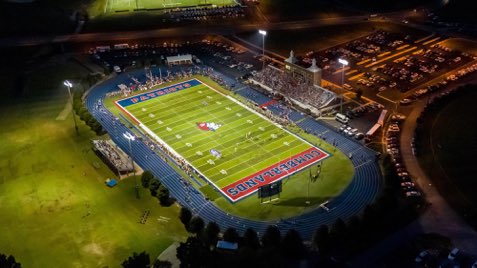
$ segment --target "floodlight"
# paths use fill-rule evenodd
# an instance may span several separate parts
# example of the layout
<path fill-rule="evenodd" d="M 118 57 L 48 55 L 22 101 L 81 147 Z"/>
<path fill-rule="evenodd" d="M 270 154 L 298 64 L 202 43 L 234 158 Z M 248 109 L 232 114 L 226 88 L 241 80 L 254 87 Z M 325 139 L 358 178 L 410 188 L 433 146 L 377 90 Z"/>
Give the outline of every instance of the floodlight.
<path fill-rule="evenodd" d="M 264 36 L 268 35 L 267 34 L 267 31 L 263 30 L 259 30 L 258 32 L 260 32 L 258 33 Z"/>
<path fill-rule="evenodd" d="M 66 80 L 64 81 L 64 85 L 68 87 L 72 87 L 72 83 L 70 81 Z"/>
<path fill-rule="evenodd" d="M 343 65 L 347 66 L 349 64 L 348 61 L 340 58 L 339 57 L 338 62 L 341 63 Z"/>

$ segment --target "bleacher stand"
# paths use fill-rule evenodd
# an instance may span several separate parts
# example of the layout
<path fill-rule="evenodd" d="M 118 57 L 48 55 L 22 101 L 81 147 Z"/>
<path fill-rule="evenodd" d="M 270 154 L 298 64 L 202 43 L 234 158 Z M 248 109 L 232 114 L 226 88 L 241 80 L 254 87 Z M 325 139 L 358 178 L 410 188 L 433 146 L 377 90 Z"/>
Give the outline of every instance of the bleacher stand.
<path fill-rule="evenodd" d="M 115 173 L 119 175 L 128 173 L 133 171 L 133 167 L 130 161 L 128 161 L 127 156 L 121 151 L 113 146 L 110 141 L 102 140 L 92 140 L 93 148 L 95 152 Z"/>
<path fill-rule="evenodd" d="M 272 89 L 274 92 L 293 99 L 302 103 L 319 109 L 327 105 L 332 100 L 335 98 L 335 94 L 322 88 L 315 86 L 307 79 L 298 75 L 293 75 L 287 72 L 282 71 L 274 67 L 267 66 L 252 79 Z"/>

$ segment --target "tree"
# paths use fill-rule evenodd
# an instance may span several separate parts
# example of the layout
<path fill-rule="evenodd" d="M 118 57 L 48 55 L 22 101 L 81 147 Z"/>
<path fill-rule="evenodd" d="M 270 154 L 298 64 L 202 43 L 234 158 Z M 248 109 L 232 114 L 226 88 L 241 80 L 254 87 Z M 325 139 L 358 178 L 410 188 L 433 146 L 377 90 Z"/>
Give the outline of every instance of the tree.
<path fill-rule="evenodd" d="M 96 118 L 94 118 L 94 117 L 90 115 L 91 116 L 86 116 L 85 121 L 86 124 L 94 131 L 95 131 L 95 125 L 97 122 Z"/>
<path fill-rule="evenodd" d="M 286 234 L 284 238 L 283 237 L 282 248 L 282 254 L 293 259 L 297 259 L 298 260 L 303 258 L 306 254 L 306 250 L 303 244 L 302 238 L 301 237 L 299 233 L 294 229 L 290 229 Z"/>
<path fill-rule="evenodd" d="M 90 126 L 93 131 L 98 135 L 99 135 L 103 132 L 103 128 L 101 124 L 96 120 L 93 118 L 94 120 L 94 124 L 93 122 L 91 126 Z"/>
<path fill-rule="evenodd" d="M 179 216 L 180 221 L 184 224 L 184 226 L 188 227 L 189 225 L 190 220 L 191 222 L 192 215 L 191 211 L 186 207 L 181 207 L 181 208 Z"/>
<path fill-rule="evenodd" d="M 134 251 L 133 256 L 131 256 L 121 264 L 125 268 L 145 268 L 149 267 L 150 263 L 149 253 L 148 255 L 145 251 L 143 252 L 138 254 L 135 252 Z"/>
<path fill-rule="evenodd" d="M 361 238 L 361 228 L 362 228 L 361 224 L 361 220 L 358 216 L 354 215 L 348 221 L 347 225 L 348 225 L 347 229 L 347 233 L 346 237 L 348 238 L 348 248 L 353 251 L 358 249 L 361 245 L 363 241 Z"/>
<path fill-rule="evenodd" d="M 257 265 L 259 249 L 260 249 L 260 242 L 257 233 L 252 228 L 248 228 L 245 232 L 239 247 L 238 256 L 238 263 L 237 267 L 256 267 Z"/>
<path fill-rule="evenodd" d="M 168 261 L 163 261 L 158 259 L 157 258 L 154 262 L 152 267 L 155 268 L 170 268 L 172 267 L 172 263 Z"/>
<path fill-rule="evenodd" d="M 224 241 L 230 242 L 233 243 L 237 243 L 239 239 L 239 235 L 236 230 L 235 228 L 230 227 L 224 232 L 223 237 Z"/>
<path fill-rule="evenodd" d="M 246 247 L 248 247 L 255 250 L 259 248 L 260 246 L 260 242 L 257 233 L 252 228 L 248 228 L 245 232 L 243 238 L 243 245 Z"/>
<path fill-rule="evenodd" d="M 152 180 L 150 183 L 149 187 L 151 195 L 153 196 L 157 196 L 157 192 L 161 184 L 158 180 Z"/>
<path fill-rule="evenodd" d="M 16 261 L 14 257 L 15 256 L 9 255 L 9 256 L 0 253 L 0 267 L 3 268 L 3 267 L 10 268 L 21 268 L 21 264 L 17 262 Z"/>
<path fill-rule="evenodd" d="M 154 179 L 154 176 L 151 171 L 147 170 L 143 172 L 141 176 L 141 181 L 142 185 L 144 188 L 148 188 L 152 179 Z"/>
<path fill-rule="evenodd" d="M 181 243 L 177 249 L 176 254 L 177 257 L 180 261 L 180 267 L 208 267 L 207 264 L 210 258 L 210 250 L 196 237 L 189 237 L 185 243 Z"/>
<path fill-rule="evenodd" d="M 217 242 L 219 233 L 220 233 L 220 228 L 218 224 L 214 222 L 209 222 L 206 226 L 203 233 L 203 240 L 206 245 L 211 246 L 215 246 Z"/>
<path fill-rule="evenodd" d="M 87 125 L 90 126 L 91 126 L 91 124 L 95 121 L 91 121 L 93 120 L 93 116 L 88 112 L 86 112 L 83 114 L 83 118 L 82 118 Z"/>
<path fill-rule="evenodd" d="M 159 190 L 158 193 L 157 197 L 161 205 L 161 206 L 165 206 L 169 205 L 170 201 L 170 195 L 169 191 L 165 186 L 161 184 L 158 190 Z"/>
<path fill-rule="evenodd" d="M 332 240 L 338 242 L 336 243 L 340 243 L 344 237 L 345 235 L 346 229 L 347 227 L 345 222 L 340 218 L 339 218 L 334 222 L 330 231 L 330 236 Z"/>
<path fill-rule="evenodd" d="M 312 239 L 313 243 L 313 244 L 318 250 L 321 256 L 322 255 L 328 255 L 332 246 L 330 245 L 331 241 L 329 235 L 329 230 L 327 225 L 321 225 L 315 232 Z"/>
<path fill-rule="evenodd" d="M 79 115 L 81 120 L 84 120 L 85 116 L 85 115 L 89 113 L 87 109 L 83 106 L 79 109 L 79 111 L 78 115 Z"/>
<path fill-rule="evenodd" d="M 268 226 L 265 232 L 262 237 L 262 244 L 264 248 L 267 248 L 279 246 L 281 241 L 281 237 L 280 230 L 275 226 Z"/>
<path fill-rule="evenodd" d="M 195 217 L 192 217 L 189 223 L 189 229 L 188 227 L 189 232 L 196 234 L 198 234 L 203 230 L 204 226 L 204 222 L 202 218 L 198 216 L 193 216 Z"/>

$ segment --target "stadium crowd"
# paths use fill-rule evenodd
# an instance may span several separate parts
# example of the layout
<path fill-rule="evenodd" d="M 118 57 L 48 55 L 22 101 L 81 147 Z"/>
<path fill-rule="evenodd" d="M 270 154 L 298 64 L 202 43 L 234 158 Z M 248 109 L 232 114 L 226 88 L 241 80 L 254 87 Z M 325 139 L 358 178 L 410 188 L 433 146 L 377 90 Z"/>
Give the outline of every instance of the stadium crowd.
<path fill-rule="evenodd" d="M 269 66 L 268 66 L 256 74 L 253 79 L 258 82 L 265 85 L 273 90 L 277 94 L 294 99 L 300 102 L 313 107 L 320 108 L 328 104 L 331 100 L 335 98 L 335 94 L 329 91 L 326 91 L 315 86 L 307 79 L 301 76 L 291 74 Z"/>
<path fill-rule="evenodd" d="M 167 70 L 164 75 L 160 74 L 159 76 L 152 74 L 152 72 L 146 70 L 146 74 L 147 80 L 145 83 L 141 83 L 136 77 L 130 76 L 131 81 L 128 85 L 122 84 L 117 85 L 119 90 L 108 92 L 107 97 L 123 95 L 124 96 L 130 96 L 133 92 L 140 91 L 145 91 L 149 90 L 158 85 L 165 83 L 187 78 L 190 78 L 194 75 L 202 75 L 207 76 L 212 79 L 216 82 L 222 85 L 225 83 L 219 76 L 213 73 L 213 68 L 207 67 L 192 66 L 187 68 L 182 68 L 177 71 L 173 71 Z"/>
<path fill-rule="evenodd" d="M 121 156 L 113 147 L 111 144 L 104 140 L 94 140 L 92 141 L 94 148 L 94 150 L 100 153 L 110 164 L 114 166 L 117 171 L 121 173 L 126 172 L 132 171 L 133 168 L 127 160 L 122 157 Z"/>

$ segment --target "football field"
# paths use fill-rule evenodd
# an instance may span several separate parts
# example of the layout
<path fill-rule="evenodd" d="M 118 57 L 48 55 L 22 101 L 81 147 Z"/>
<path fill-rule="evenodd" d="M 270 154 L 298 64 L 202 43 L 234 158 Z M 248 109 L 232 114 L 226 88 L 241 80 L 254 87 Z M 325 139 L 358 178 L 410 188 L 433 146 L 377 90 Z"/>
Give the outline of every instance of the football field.
<path fill-rule="evenodd" d="M 192 7 L 200 5 L 214 5 L 218 6 L 231 5 L 236 5 L 237 3 L 233 0 L 107 0 L 105 12 L 128 11 L 132 11 L 136 9 L 165 9 L 187 7 Z"/>
<path fill-rule="evenodd" d="M 330 156 L 330 154 L 287 131 L 230 97 L 222 94 L 197 79 L 193 79 L 188 81 L 116 101 L 116 105 L 138 123 L 143 130 L 165 146 L 178 157 L 191 166 L 233 203 L 257 191 L 258 187 L 283 179 Z"/>

